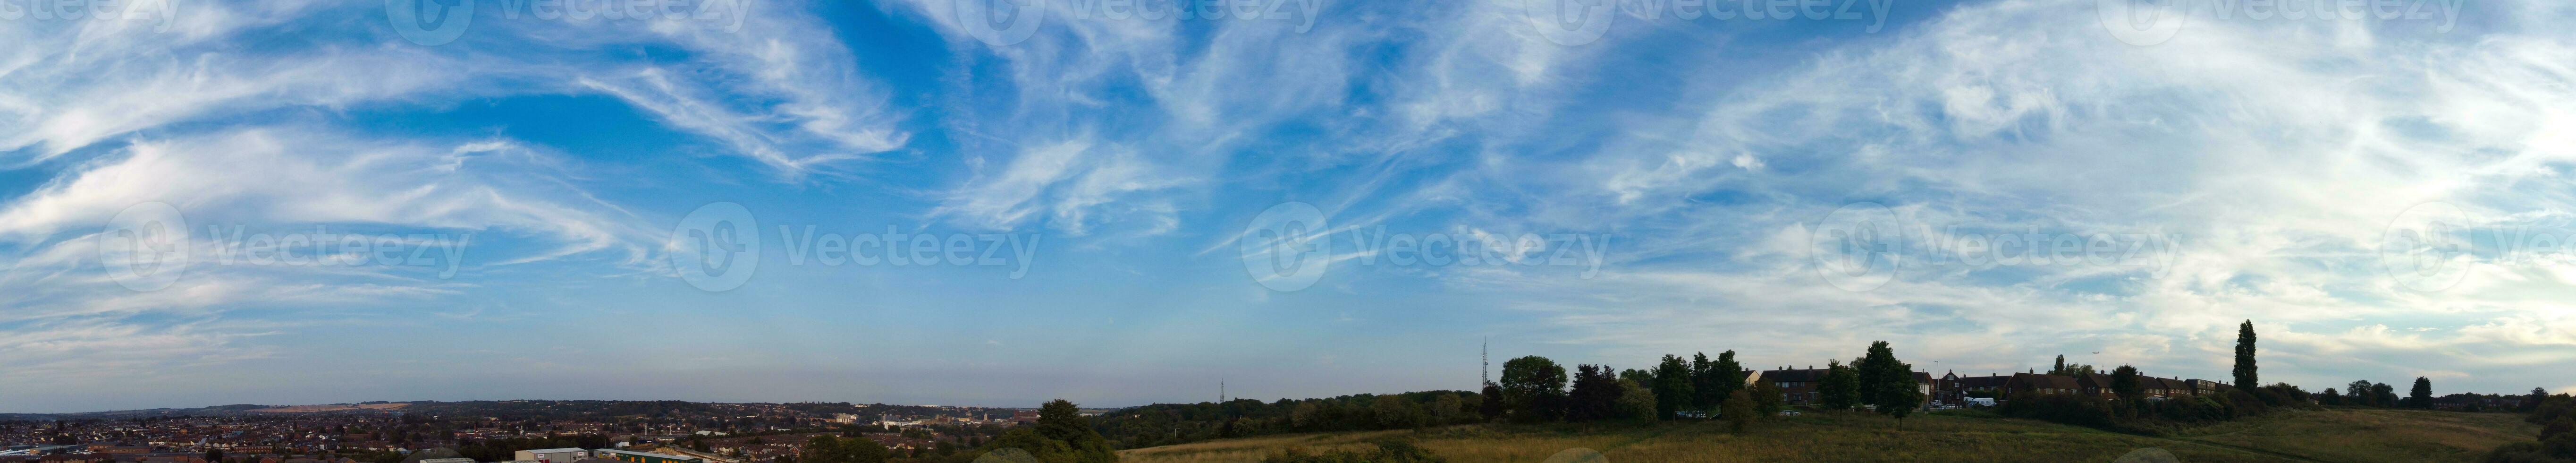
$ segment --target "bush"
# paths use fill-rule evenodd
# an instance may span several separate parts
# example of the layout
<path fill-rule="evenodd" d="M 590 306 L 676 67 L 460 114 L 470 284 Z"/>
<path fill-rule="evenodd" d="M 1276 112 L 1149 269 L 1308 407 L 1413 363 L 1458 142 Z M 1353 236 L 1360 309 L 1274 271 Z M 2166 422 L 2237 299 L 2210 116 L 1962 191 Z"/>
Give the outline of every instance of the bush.
<path fill-rule="evenodd" d="M 2533 442 L 2518 442 L 2502 446 L 2490 452 L 2483 461 L 2490 463 L 2576 463 L 2576 459 L 2571 459 L 2552 455 L 2544 444 Z"/>
<path fill-rule="evenodd" d="M 2529 422 L 2540 424 L 2550 423 L 2564 417 L 2576 415 L 2576 398 L 2562 395 L 2548 397 L 2533 409 L 2532 414 L 2526 418 Z"/>
<path fill-rule="evenodd" d="M 2489 453 L 2485 461 L 2492 463 L 2576 463 L 2576 398 L 2556 396 L 2545 399 L 2526 419 L 2534 423 L 2545 423 L 2536 442 L 2519 442 L 2500 447 Z"/>
<path fill-rule="evenodd" d="M 1748 431 L 1755 421 L 1760 418 L 1749 392 L 1742 390 L 1736 390 L 1722 402 L 1719 417 L 1727 422 L 1732 432 L 1740 434 Z"/>
<path fill-rule="evenodd" d="M 2112 425 L 2112 410 L 2108 401 L 2095 396 L 2079 394 L 2058 394 L 2022 392 L 2013 394 L 2000 408 L 1999 412 L 2005 416 L 2035 419 L 2066 424 L 2095 427 L 2108 427 Z"/>
<path fill-rule="evenodd" d="M 2549 457 L 2543 453 L 2539 444 L 2535 442 L 2516 442 L 2499 447 L 2490 452 L 2483 461 L 2487 463 L 2562 463 L 2567 461 Z"/>
<path fill-rule="evenodd" d="M 2026 392 L 2013 393 L 1996 411 L 2009 417 L 2033 419 L 2130 433 L 2153 434 L 2190 424 L 2210 423 L 2260 415 L 2271 410 L 2255 392 L 2231 389 L 2219 394 L 2204 396 L 2188 396 L 2130 401 L 2117 401 L 2086 394 L 2049 394 Z"/>
<path fill-rule="evenodd" d="M 2203 396 L 2186 396 L 2167 399 L 2154 405 L 2156 418 L 2166 421 L 2180 423 L 2198 423 L 2222 421 L 2231 419 L 2230 410 L 2217 399 Z"/>

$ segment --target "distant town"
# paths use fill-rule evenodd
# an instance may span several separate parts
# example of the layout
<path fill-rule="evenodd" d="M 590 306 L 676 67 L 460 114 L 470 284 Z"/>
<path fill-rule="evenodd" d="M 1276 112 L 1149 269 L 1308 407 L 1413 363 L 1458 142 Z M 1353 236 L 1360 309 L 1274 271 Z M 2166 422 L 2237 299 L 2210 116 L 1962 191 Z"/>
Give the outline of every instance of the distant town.
<path fill-rule="evenodd" d="M 976 447 L 1014 427 L 1035 423 L 1039 413 L 1033 408 L 827 403 L 710 403 L 675 401 L 514 400 L 510 401 L 371 403 L 291 406 L 235 405 L 188 409 L 164 409 L 62 414 L 0 414 L 0 463 L 472 463 L 476 462 L 567 463 L 598 459 L 600 463 L 740 463 L 793 461 L 801 445 L 818 436 L 863 437 L 901 455 L 945 454 Z"/>

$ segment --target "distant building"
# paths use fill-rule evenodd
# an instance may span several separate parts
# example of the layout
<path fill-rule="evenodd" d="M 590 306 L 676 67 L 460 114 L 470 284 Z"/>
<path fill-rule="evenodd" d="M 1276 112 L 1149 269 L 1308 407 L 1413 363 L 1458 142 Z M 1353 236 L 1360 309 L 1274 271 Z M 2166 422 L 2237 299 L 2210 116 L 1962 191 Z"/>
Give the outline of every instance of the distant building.
<path fill-rule="evenodd" d="M 2003 397 L 2008 395 L 2006 388 L 2009 376 L 1991 374 L 1986 376 L 1961 376 L 1949 371 L 1942 379 L 1937 390 L 1936 399 L 1946 403 L 1956 404 L 1963 403 L 1974 393 L 1988 397 Z"/>
<path fill-rule="evenodd" d="M 535 461 L 541 463 L 569 463 L 579 459 L 589 454 L 588 450 L 580 448 L 555 448 L 551 449 L 519 450 L 514 453 L 514 459 L 524 461 Z"/>
<path fill-rule="evenodd" d="M 2193 395 L 2215 395 L 2217 392 L 2218 383 L 2213 381 L 2197 379 L 2189 379 L 2184 381 L 2190 386 Z"/>
<path fill-rule="evenodd" d="M 1784 402 L 1792 404 L 1804 404 L 1819 401 L 1822 397 L 1818 388 L 1828 369 L 1816 369 L 1811 367 L 1807 369 L 1784 369 L 1761 371 L 1747 371 L 1745 385 L 1750 386 L 1766 381 L 1771 382 L 1782 390 Z M 1928 372 L 1912 372 L 1919 393 L 1928 399 L 1935 397 L 1935 380 Z"/>
<path fill-rule="evenodd" d="M 2007 380 L 2007 397 L 2010 393 L 2027 392 L 2049 394 L 2079 394 L 2084 392 L 2084 388 L 2075 377 L 2068 376 L 2027 373 L 2017 373 Z"/>
<path fill-rule="evenodd" d="M 2160 378 L 2150 377 L 2141 379 L 2145 381 L 2149 395 L 2157 397 L 2178 397 L 2194 395 L 2194 388 L 2185 380 L 2173 378 Z"/>
<path fill-rule="evenodd" d="M 1022 424 L 1032 424 L 1037 422 L 1040 414 L 1036 411 L 1021 410 L 1019 411 L 1014 411 L 1010 420 L 1015 423 Z"/>
<path fill-rule="evenodd" d="M 597 458 L 621 461 L 632 463 L 706 463 L 705 459 L 699 458 L 611 449 L 597 449 L 592 451 L 591 456 Z"/>
<path fill-rule="evenodd" d="M 1782 390 L 1784 402 L 1791 404 L 1807 404 L 1820 400 L 1819 384 L 1828 370 L 1808 368 L 1810 369 L 1782 369 L 1750 372 L 1746 376 L 1746 385 L 1749 386 L 1769 381 Z"/>

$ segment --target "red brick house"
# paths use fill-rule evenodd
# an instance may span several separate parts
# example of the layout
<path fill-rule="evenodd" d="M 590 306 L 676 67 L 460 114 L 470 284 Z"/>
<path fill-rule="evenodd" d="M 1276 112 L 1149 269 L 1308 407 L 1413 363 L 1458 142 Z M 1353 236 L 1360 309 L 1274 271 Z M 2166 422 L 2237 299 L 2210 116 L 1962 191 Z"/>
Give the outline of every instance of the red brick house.
<path fill-rule="evenodd" d="M 2027 392 L 2050 394 L 2058 393 L 2071 394 L 2084 393 L 2084 389 L 2074 376 L 2052 375 L 2029 373 L 2016 373 L 2006 381 L 2006 397 L 2012 393 Z"/>
<path fill-rule="evenodd" d="M 1782 390 L 1784 403 L 1792 404 L 1805 404 L 1817 402 L 1822 398 L 1817 388 L 1828 370 L 1809 368 L 1807 369 L 1782 369 L 1748 372 L 1745 384 L 1749 386 L 1765 381 L 1771 382 Z M 1934 378 L 1927 372 L 1913 372 L 1919 391 L 1928 399 L 1934 397 L 1936 391 Z"/>

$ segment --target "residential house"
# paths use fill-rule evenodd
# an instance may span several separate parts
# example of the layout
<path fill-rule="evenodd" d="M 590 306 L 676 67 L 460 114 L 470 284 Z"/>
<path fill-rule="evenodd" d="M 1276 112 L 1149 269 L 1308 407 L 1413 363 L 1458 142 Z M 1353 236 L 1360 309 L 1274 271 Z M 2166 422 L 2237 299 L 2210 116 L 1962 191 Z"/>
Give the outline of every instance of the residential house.
<path fill-rule="evenodd" d="M 2071 394 L 2084 393 L 2084 387 L 2072 376 L 2025 373 L 2017 373 L 2008 379 L 2005 389 L 2009 393 L 2029 392 L 2047 394 Z"/>
<path fill-rule="evenodd" d="M 2148 394 L 2155 397 L 2180 397 L 2193 395 L 2192 388 L 2185 380 L 2173 378 L 2162 378 L 2151 377 L 2142 379 L 2147 380 Z"/>
<path fill-rule="evenodd" d="M 1954 404 L 1961 403 L 1973 393 L 1980 392 L 1987 397 L 2001 397 L 2007 395 L 2006 387 L 2010 377 L 1992 374 L 1985 376 L 1959 376 L 1952 372 L 1945 375 L 1940 385 L 1940 393 L 1936 396 L 1936 400 Z"/>
<path fill-rule="evenodd" d="M 1805 369 L 1780 369 L 1748 372 L 1745 383 L 1748 387 L 1763 382 L 1771 382 L 1782 391 L 1784 402 L 1790 404 L 1808 404 L 1821 400 L 1818 386 L 1828 370 L 1815 368 Z"/>
<path fill-rule="evenodd" d="M 2189 384 L 2193 395 L 2209 396 L 2210 395 L 2217 395 L 2219 383 L 2213 381 L 2197 379 L 2189 379 L 2184 381 Z"/>
<path fill-rule="evenodd" d="M 1818 387 L 1828 370 L 1809 367 L 1805 369 L 1780 369 L 1761 371 L 1747 371 L 1745 385 L 1751 386 L 1764 381 L 1771 382 L 1782 390 L 1784 402 L 1791 404 L 1804 404 L 1817 402 L 1822 398 Z M 1922 394 L 1927 398 L 1936 397 L 1936 380 L 1926 372 L 1918 372 L 1912 374 L 1917 384 L 1918 393 Z"/>

